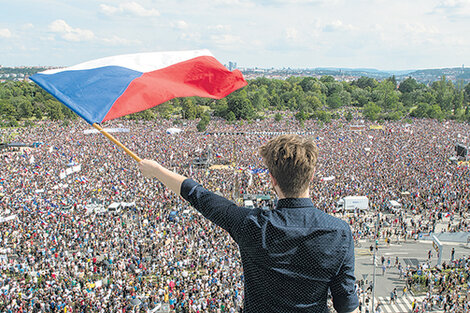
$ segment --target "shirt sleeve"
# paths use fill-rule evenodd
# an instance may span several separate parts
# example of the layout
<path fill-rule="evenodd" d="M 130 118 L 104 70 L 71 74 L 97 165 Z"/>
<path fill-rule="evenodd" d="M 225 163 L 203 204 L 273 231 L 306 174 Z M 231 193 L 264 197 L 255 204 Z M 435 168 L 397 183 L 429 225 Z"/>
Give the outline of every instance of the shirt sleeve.
<path fill-rule="evenodd" d="M 351 232 L 348 225 L 345 226 L 347 227 L 346 234 L 346 252 L 343 263 L 339 271 L 330 284 L 330 288 L 333 299 L 333 305 L 337 312 L 342 313 L 353 312 L 359 305 L 355 284 L 354 270 L 355 266 L 354 245 Z"/>
<path fill-rule="evenodd" d="M 223 197 L 209 191 L 191 179 L 187 179 L 182 182 L 180 194 L 183 198 L 191 203 L 192 206 L 197 210 L 206 218 L 213 222 L 228 232 L 237 243 L 240 236 L 240 232 L 241 226 L 246 217 L 252 210 L 243 207 L 239 207 L 234 203 Z"/>

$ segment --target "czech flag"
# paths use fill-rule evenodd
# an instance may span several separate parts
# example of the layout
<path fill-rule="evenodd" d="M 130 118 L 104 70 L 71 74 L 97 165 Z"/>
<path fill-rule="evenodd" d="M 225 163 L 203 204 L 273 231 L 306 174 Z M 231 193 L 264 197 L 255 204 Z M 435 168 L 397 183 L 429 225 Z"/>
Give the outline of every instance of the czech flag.
<path fill-rule="evenodd" d="M 236 70 L 231 72 L 215 59 L 208 50 L 194 50 L 192 51 L 160 52 L 133 54 L 108 57 L 87 62 L 63 69 L 53 69 L 38 73 L 29 78 L 35 82 L 76 113 L 90 124 L 99 123 L 133 113 L 145 110 L 174 98 L 194 96 L 221 99 L 234 91 L 247 85 L 240 71 Z"/>

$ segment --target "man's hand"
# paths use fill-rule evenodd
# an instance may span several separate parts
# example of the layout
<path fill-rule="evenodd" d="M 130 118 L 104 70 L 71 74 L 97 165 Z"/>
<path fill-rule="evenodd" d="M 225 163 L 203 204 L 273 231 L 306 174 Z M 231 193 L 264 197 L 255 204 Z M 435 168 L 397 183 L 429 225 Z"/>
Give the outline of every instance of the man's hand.
<path fill-rule="evenodd" d="M 146 159 L 145 159 L 138 163 L 139 165 L 139 167 L 143 175 L 144 176 L 148 178 L 152 178 L 156 177 L 156 171 L 158 170 L 158 166 L 161 165 L 155 161 Z"/>
<path fill-rule="evenodd" d="M 145 159 L 139 162 L 139 167 L 143 175 L 144 176 L 150 178 L 156 178 L 164 184 L 168 188 L 174 192 L 178 195 L 180 195 L 180 191 L 182 182 L 187 178 L 183 176 L 178 174 L 167 169 L 157 162 L 152 160 Z"/>

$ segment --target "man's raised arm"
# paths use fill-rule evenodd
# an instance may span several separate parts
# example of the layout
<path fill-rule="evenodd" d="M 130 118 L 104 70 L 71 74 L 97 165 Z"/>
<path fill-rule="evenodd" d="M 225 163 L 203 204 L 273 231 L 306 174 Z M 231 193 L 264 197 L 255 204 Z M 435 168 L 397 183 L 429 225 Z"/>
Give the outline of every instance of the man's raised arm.
<path fill-rule="evenodd" d="M 167 169 L 157 162 L 152 160 L 145 159 L 138 163 L 142 173 L 145 177 L 152 178 L 157 178 L 161 182 L 168 188 L 174 192 L 179 196 L 181 191 L 181 186 L 183 182 L 187 177 L 176 173 Z"/>

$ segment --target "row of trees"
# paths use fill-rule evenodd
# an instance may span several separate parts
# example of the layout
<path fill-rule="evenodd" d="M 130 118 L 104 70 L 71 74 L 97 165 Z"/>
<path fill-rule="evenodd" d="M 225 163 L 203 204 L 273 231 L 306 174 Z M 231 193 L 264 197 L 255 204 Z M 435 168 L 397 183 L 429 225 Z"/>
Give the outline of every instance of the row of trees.
<path fill-rule="evenodd" d="M 362 77 L 352 82 L 337 82 L 330 76 L 325 76 L 319 79 L 311 77 L 291 77 L 286 80 L 280 80 L 260 78 L 250 81 L 249 85 L 241 91 L 214 103 L 212 107 L 216 115 L 231 119 L 246 119 L 257 113 L 270 110 L 289 110 L 297 112 L 296 117 L 301 120 L 309 118 L 323 118 L 329 114 L 334 116 L 334 112 L 343 107 L 355 107 L 362 111 L 364 117 L 372 120 L 385 119 L 397 120 L 406 117 L 470 120 L 469 104 L 470 100 L 470 84 L 465 85 L 461 83 L 455 84 L 443 77 L 429 86 L 418 83 L 414 78 L 407 78 L 398 85 L 394 77 L 379 82 L 372 78 Z"/>
<path fill-rule="evenodd" d="M 76 117 L 75 113 L 74 113 L 66 107 L 62 105 L 54 98 L 35 84 L 22 81 L 0 83 L 0 116 L 3 121 L 9 121 L 15 124 L 15 121 L 36 119 L 40 119 L 46 117 L 52 120 L 57 120 L 72 119 Z"/>
<path fill-rule="evenodd" d="M 271 111 L 294 111 L 297 119 L 301 121 L 312 118 L 327 121 L 335 116 L 338 110 L 344 108 L 354 108 L 366 118 L 373 120 L 389 119 L 396 120 L 405 117 L 470 120 L 470 84 L 454 83 L 444 77 L 428 86 L 420 83 L 411 77 L 398 84 L 393 76 L 380 82 L 372 78 L 363 77 L 351 82 L 338 82 L 331 76 L 324 76 L 320 78 L 308 77 L 290 77 L 286 80 L 259 78 L 249 81 L 247 86 L 220 100 L 201 98 L 192 98 L 174 99 L 149 110 L 127 116 L 131 119 L 152 119 L 158 116 L 169 117 L 173 115 L 179 115 L 184 119 L 202 118 L 202 126 L 207 125 L 210 114 L 224 118 L 229 121 L 262 118 Z M 0 115 L 2 120 L 15 125 L 15 121 L 48 118 L 52 120 L 74 119 L 76 115 L 36 85 L 28 82 L 7 82 L 0 84 Z M 353 118 L 349 112 L 345 118 Z"/>

